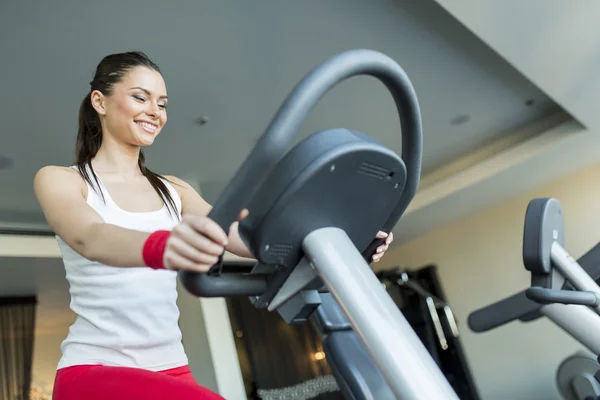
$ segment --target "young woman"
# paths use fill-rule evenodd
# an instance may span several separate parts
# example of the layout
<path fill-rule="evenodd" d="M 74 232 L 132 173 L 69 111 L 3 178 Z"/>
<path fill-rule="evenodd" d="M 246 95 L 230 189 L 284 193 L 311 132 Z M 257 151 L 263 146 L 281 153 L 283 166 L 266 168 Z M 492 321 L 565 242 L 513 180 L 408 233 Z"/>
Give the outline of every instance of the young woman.
<path fill-rule="evenodd" d="M 189 184 L 173 176 L 158 175 L 147 168 L 141 148 L 152 144 L 167 122 L 167 90 L 159 68 L 140 51 L 108 55 L 98 65 L 88 93 L 80 107 L 75 163 L 70 167 L 47 166 L 39 170 L 34 179 L 34 190 L 47 220 L 55 233 L 61 250 L 71 294 L 71 307 L 77 317 L 61 347 L 62 355 L 58 365 L 53 400 L 140 399 L 218 399 L 222 397 L 198 385 L 189 371 L 178 325 L 179 313 L 176 303 L 176 270 L 205 272 L 214 264 L 225 249 L 242 257 L 253 257 L 238 235 L 237 222 L 232 225 L 228 235 L 213 221 L 207 217 L 211 207 Z M 391 233 L 372 259 L 379 262 L 393 238 Z M 248 214 L 245 209 L 240 215 L 240 220 Z"/>

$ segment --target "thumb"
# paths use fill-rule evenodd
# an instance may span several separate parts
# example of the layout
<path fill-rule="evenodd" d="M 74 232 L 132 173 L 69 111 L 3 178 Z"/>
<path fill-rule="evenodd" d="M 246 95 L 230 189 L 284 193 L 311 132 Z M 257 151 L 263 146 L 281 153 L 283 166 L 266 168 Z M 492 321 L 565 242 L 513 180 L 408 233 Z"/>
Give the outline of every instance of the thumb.
<path fill-rule="evenodd" d="M 238 222 L 242 220 L 247 217 L 249 213 L 248 209 L 243 209 L 240 213 L 237 220 Z"/>

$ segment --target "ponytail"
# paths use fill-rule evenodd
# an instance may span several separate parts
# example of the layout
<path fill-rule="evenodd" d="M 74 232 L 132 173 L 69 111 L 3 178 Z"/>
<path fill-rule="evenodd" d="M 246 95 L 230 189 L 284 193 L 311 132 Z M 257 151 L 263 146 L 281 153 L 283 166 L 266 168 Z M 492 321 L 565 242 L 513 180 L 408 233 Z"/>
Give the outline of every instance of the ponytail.
<path fill-rule="evenodd" d="M 98 178 L 93 170 L 91 162 L 98 151 L 102 143 L 102 129 L 99 117 L 96 111 L 91 104 L 91 90 L 80 103 L 78 122 L 78 131 L 76 141 L 76 159 L 75 164 L 83 178 L 95 190 L 100 187 Z M 88 172 L 88 167 L 96 183 L 96 185 L 92 184 L 91 178 Z M 101 190 L 99 194 L 105 201 L 104 195 Z"/>

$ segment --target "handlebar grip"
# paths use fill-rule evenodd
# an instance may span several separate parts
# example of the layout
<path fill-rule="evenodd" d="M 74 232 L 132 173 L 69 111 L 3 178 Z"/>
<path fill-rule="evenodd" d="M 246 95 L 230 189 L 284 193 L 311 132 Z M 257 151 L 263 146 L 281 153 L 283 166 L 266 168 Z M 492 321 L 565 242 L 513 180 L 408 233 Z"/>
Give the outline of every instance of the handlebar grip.
<path fill-rule="evenodd" d="M 470 314 L 468 318 L 468 324 L 471 330 L 475 332 L 482 332 L 487 331 L 520 318 L 539 309 L 543 306 L 528 299 L 525 290 L 514 295 L 475 311 Z"/>
<path fill-rule="evenodd" d="M 565 304 L 582 305 L 594 307 L 598 306 L 600 303 L 600 296 L 593 292 L 589 291 L 556 290 L 539 287 L 530 287 L 526 292 L 527 297 L 531 300 L 541 304 L 547 304 L 556 303 Z"/>
<path fill-rule="evenodd" d="M 216 276 L 207 274 L 203 274 L 187 271 L 179 271 L 179 275 L 184 286 L 191 294 L 200 297 L 222 297 L 245 296 L 257 296 L 261 295 L 267 290 L 268 282 L 265 276 L 261 275 L 247 275 L 225 274 Z"/>

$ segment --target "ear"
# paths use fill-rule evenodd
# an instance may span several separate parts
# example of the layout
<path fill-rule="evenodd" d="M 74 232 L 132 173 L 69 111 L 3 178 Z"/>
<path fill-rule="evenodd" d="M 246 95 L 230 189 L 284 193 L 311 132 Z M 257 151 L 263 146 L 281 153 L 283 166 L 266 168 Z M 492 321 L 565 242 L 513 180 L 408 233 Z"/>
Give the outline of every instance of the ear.
<path fill-rule="evenodd" d="M 105 115 L 106 113 L 106 100 L 104 94 L 97 90 L 95 90 L 90 93 L 91 103 L 93 107 L 99 115 Z"/>

